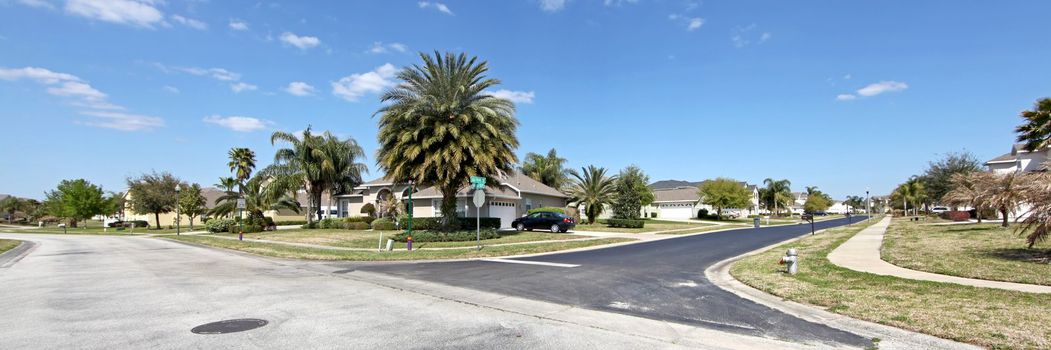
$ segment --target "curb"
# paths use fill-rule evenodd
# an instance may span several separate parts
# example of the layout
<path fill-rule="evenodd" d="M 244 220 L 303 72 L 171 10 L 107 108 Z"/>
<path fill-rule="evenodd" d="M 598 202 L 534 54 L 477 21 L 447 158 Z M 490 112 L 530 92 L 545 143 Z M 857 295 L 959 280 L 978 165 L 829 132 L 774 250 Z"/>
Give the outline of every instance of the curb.
<path fill-rule="evenodd" d="M 17 246 L 0 254 L 0 268 L 8 268 L 12 266 L 32 252 L 40 244 L 30 241 L 20 240 L 21 243 Z"/>
<path fill-rule="evenodd" d="M 717 262 L 704 271 L 706 277 L 715 285 L 720 288 L 743 298 L 799 318 L 857 334 L 867 338 L 879 338 L 878 348 L 883 349 L 983 349 L 977 346 L 936 337 L 867 321 L 860 320 L 827 311 L 818 307 L 787 300 L 767 293 L 747 285 L 733 278 L 729 271 L 733 264 L 741 259 L 761 253 L 781 245 L 799 240 L 808 236 L 804 235 L 777 243 L 740 255 Z M 826 231 L 820 230 L 814 234 Z"/>

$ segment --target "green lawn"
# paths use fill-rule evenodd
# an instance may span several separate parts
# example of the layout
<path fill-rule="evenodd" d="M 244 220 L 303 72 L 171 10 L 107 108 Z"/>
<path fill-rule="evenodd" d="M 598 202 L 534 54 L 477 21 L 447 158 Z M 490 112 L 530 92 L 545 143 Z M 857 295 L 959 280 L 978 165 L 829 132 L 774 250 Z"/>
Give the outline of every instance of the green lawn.
<path fill-rule="evenodd" d="M 397 250 L 390 252 L 362 251 L 351 251 L 331 249 L 306 248 L 279 244 L 232 240 L 205 236 L 167 236 L 161 239 L 169 239 L 216 247 L 241 251 L 272 257 L 319 260 L 389 261 L 400 260 L 419 260 L 460 259 L 503 256 L 549 252 L 593 246 L 632 241 L 632 239 L 620 238 L 610 238 L 594 240 L 529 244 L 505 246 L 485 247 L 480 251 L 470 248 L 442 250 L 415 250 L 411 252 L 404 250 Z"/>
<path fill-rule="evenodd" d="M 375 248 L 381 242 L 379 238 L 382 233 L 384 238 L 381 244 L 386 245 L 386 239 L 401 231 L 363 231 L 332 229 L 316 229 L 314 230 L 283 230 L 257 233 L 245 234 L 245 239 L 257 239 L 286 242 L 314 244 L 339 247 L 360 248 Z M 508 231 L 502 233 L 501 238 L 482 240 L 483 245 L 524 242 L 586 238 L 586 236 L 567 234 L 554 234 L 546 232 L 529 231 L 521 232 Z M 467 247 L 476 245 L 476 240 L 461 242 L 418 242 L 414 244 L 416 248 L 435 247 Z M 395 242 L 395 248 L 405 248 L 405 243 Z"/>
<path fill-rule="evenodd" d="M 16 247 L 20 245 L 21 241 L 15 240 L 4 239 L 0 239 L 0 254 L 1 254 Z"/>
<path fill-rule="evenodd" d="M 991 348 L 1051 348 L 1051 304 L 1051 295 L 1028 293 L 904 279 L 858 272 L 838 267 L 828 262 L 826 255 L 867 225 L 856 225 L 828 230 L 738 261 L 731 268 L 731 274 L 737 279 L 751 286 L 786 299 L 824 307 L 831 312 Z M 793 276 L 785 274 L 777 262 L 787 248 L 797 248 L 800 258 L 799 274 Z"/>
<path fill-rule="evenodd" d="M 696 228 L 700 229 L 706 227 L 713 226 L 712 224 L 700 223 L 693 223 L 670 221 L 651 220 L 646 220 L 644 228 L 617 228 L 609 227 L 605 224 L 598 221 L 590 225 L 584 222 L 577 224 L 574 230 L 598 232 L 633 233 L 643 233 L 670 230 L 674 230 Z"/>
<path fill-rule="evenodd" d="M 896 265 L 912 269 L 956 276 L 1002 281 L 1046 285 L 1051 285 L 1051 242 L 1038 243 L 1033 249 L 1027 249 L 1024 237 L 1018 235 L 1012 228 L 1001 228 L 999 224 L 925 225 L 899 219 L 887 232 L 881 254 L 883 259 Z"/>

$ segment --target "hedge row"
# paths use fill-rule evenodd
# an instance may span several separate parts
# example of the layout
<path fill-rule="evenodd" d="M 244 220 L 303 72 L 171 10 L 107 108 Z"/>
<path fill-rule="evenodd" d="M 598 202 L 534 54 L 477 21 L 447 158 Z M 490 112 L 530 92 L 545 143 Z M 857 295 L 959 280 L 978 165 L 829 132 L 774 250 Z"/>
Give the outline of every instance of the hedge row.
<path fill-rule="evenodd" d="M 107 225 L 110 227 L 134 227 L 138 228 L 149 227 L 149 223 L 144 220 L 134 220 L 130 221 L 122 221 L 112 222 Z"/>
<path fill-rule="evenodd" d="M 943 219 L 955 221 L 968 221 L 971 217 L 971 213 L 966 211 L 947 211 L 940 214 L 940 217 Z"/>
<path fill-rule="evenodd" d="M 528 214 L 532 214 L 538 212 L 556 212 L 564 215 L 566 214 L 564 209 L 563 208 L 553 207 L 542 207 L 538 208 L 535 208 L 528 210 Z"/>
<path fill-rule="evenodd" d="M 616 219 L 608 219 L 606 224 L 610 227 L 619 228 L 644 228 L 645 220 Z"/>
<path fill-rule="evenodd" d="M 450 242 L 473 241 L 478 239 L 478 232 L 474 231 L 457 231 L 451 232 L 429 231 L 414 231 L 411 235 L 414 242 Z M 499 238 L 500 234 L 496 230 L 490 229 L 480 230 L 480 235 L 482 240 Z M 402 232 L 390 238 L 396 241 L 405 242 L 409 236 L 407 232 Z"/>
<path fill-rule="evenodd" d="M 441 222 L 442 218 L 438 217 L 414 217 L 412 220 L 412 226 L 413 230 L 419 230 L 423 231 L 430 230 L 437 230 L 441 229 Z M 501 226 L 500 218 L 492 218 L 484 217 L 479 220 L 482 229 L 499 229 Z M 476 228 L 476 218 L 470 217 L 457 218 L 458 222 L 457 227 L 462 230 L 468 230 Z M 406 214 L 399 217 L 402 228 L 406 227 L 408 218 Z"/>

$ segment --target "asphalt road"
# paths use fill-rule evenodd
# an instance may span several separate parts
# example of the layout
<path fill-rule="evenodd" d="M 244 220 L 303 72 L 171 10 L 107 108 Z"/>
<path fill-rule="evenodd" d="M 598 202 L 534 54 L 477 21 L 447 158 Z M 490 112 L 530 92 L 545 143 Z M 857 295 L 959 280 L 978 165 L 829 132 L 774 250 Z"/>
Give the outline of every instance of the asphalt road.
<path fill-rule="evenodd" d="M 744 334 L 797 342 L 863 347 L 872 346 L 870 340 L 857 335 L 797 318 L 739 297 L 715 286 L 704 276 L 704 270 L 716 262 L 791 238 L 810 233 L 811 225 L 787 225 L 750 229 L 742 229 L 594 250 L 525 258 L 521 260 L 580 265 L 574 268 L 478 261 L 381 265 L 346 264 L 346 268 L 375 272 L 507 295 L 558 303 L 603 311 L 608 311 Z M 846 225 L 846 218 L 815 223 L 818 229 Z M 771 268 L 776 267 L 776 261 L 771 261 Z M 853 217 L 855 223 L 863 217 Z"/>
<path fill-rule="evenodd" d="M 234 349 L 255 348 L 278 349 L 522 349 L 617 349 L 682 348 L 676 344 L 573 324 L 496 310 L 389 288 L 312 268 L 318 263 L 274 260 L 143 237 L 31 235 L 0 234 L 1 237 L 37 241 L 37 245 L 17 262 L 5 254 L 0 269 L 0 349 Z M 231 334 L 193 334 L 191 329 L 204 323 L 252 317 L 269 321 L 264 327 Z"/>

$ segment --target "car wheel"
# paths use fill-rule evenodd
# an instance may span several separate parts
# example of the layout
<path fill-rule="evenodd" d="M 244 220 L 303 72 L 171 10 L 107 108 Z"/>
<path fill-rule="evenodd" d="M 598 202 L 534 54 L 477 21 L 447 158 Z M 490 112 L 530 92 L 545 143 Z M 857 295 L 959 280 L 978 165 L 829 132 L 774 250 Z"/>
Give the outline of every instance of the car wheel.
<path fill-rule="evenodd" d="M 525 227 L 523 223 L 518 223 L 516 227 L 516 230 L 519 231 L 524 231 L 525 229 Z"/>
<path fill-rule="evenodd" d="M 555 224 L 550 227 L 551 234 L 552 233 L 557 233 L 562 230 L 561 229 L 557 224 Z"/>

